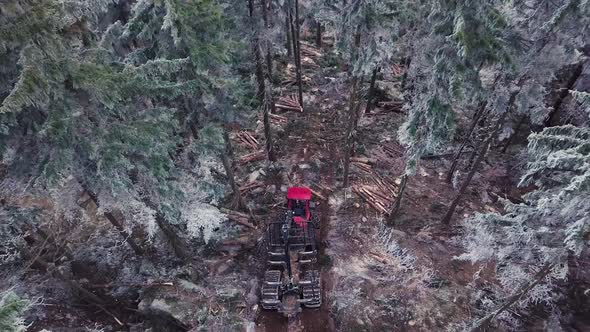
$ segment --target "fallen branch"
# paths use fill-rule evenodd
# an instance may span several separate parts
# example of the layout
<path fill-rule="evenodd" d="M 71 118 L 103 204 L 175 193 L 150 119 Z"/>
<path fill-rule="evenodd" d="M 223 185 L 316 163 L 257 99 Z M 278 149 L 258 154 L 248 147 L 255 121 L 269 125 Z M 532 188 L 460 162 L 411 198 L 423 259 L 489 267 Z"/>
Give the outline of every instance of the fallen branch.
<path fill-rule="evenodd" d="M 455 152 L 451 152 L 450 153 L 434 154 L 430 154 L 424 155 L 420 158 L 422 159 L 427 160 L 433 159 L 437 159 L 451 157 L 455 156 L 456 153 Z M 474 151 L 470 150 L 468 151 L 463 151 L 462 150 L 461 155 L 467 154 L 470 154 Z"/>
<path fill-rule="evenodd" d="M 368 113 L 371 114 L 375 114 L 393 112 L 402 113 L 403 107 L 403 102 L 399 101 L 382 101 L 384 102 L 379 102 L 378 101 L 377 106 L 381 108 L 381 112 Z"/>
<path fill-rule="evenodd" d="M 249 219 L 245 219 L 235 215 L 230 215 L 228 214 L 227 216 L 228 220 L 233 221 L 239 224 L 247 227 L 252 229 L 256 229 L 256 226 L 252 224 L 247 221 Z"/>
<path fill-rule="evenodd" d="M 333 191 L 333 189 L 326 186 L 320 183 L 313 183 L 314 186 L 320 189 L 320 191 L 326 191 L 330 193 L 334 192 Z"/>
<path fill-rule="evenodd" d="M 255 225 L 249 222 L 249 220 L 254 217 L 240 212 L 231 210 L 224 208 L 220 208 L 221 213 L 225 213 L 228 219 L 229 220 L 233 221 L 241 225 L 245 226 L 249 228 L 256 229 Z"/>
<path fill-rule="evenodd" d="M 319 192 L 311 188 L 310 189 L 311 191 L 313 195 L 314 195 L 320 199 L 326 201 L 327 201 L 327 198 L 324 196 Z"/>
<path fill-rule="evenodd" d="M 239 188 L 241 194 L 244 194 L 256 188 L 262 187 L 265 184 L 259 181 L 255 181 L 239 187 L 241 188 Z"/>

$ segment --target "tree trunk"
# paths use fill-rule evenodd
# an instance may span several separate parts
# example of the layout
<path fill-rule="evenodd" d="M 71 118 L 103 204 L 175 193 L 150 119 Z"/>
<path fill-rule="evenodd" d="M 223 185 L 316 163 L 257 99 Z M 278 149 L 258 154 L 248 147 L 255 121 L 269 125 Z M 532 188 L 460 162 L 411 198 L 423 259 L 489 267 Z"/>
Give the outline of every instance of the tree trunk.
<path fill-rule="evenodd" d="M 349 116 L 346 134 L 345 139 L 345 147 L 343 165 L 343 187 L 347 188 L 349 184 L 349 178 L 350 158 L 352 153 L 352 149 L 354 130 L 355 125 L 354 124 L 356 115 L 355 114 L 358 84 L 358 78 L 355 76 L 353 76 L 352 83 L 352 89 L 350 97 L 349 108 Z"/>
<path fill-rule="evenodd" d="M 561 89 L 559 95 L 554 103 L 551 111 L 546 118 L 544 122 L 544 127 L 548 127 L 551 126 L 556 114 L 557 114 L 565 98 L 569 95 L 569 91 L 573 89 L 575 85 L 579 78 L 582 74 L 585 61 L 581 61 L 575 68 L 573 74 L 568 81 L 565 87 Z"/>
<path fill-rule="evenodd" d="M 262 13 L 262 17 L 265 25 L 265 29 L 269 27 L 268 22 L 268 10 L 266 0 L 260 0 L 261 9 Z"/>
<path fill-rule="evenodd" d="M 189 261 L 191 257 L 189 247 L 181 237 L 177 234 L 172 225 L 166 218 L 160 210 L 157 205 L 152 202 L 149 197 L 140 192 L 141 199 L 144 204 L 156 212 L 155 219 L 158 226 L 167 239 L 170 243 L 177 258 L 185 262 Z M 137 183 L 137 176 L 132 177 L 132 181 L 135 185 Z"/>
<path fill-rule="evenodd" d="M 407 79 L 409 68 L 411 64 L 411 57 L 406 57 L 404 63 L 404 72 L 402 76 L 401 86 L 402 92 L 405 88 L 407 83 Z"/>
<path fill-rule="evenodd" d="M 224 143 L 224 151 L 220 154 L 221 158 L 227 178 L 232 189 L 234 204 L 238 209 L 245 209 L 245 205 L 238 186 L 235 180 L 235 175 L 233 169 L 233 150 L 231 145 L 231 141 L 227 130 L 224 126 L 223 131 Z"/>
<path fill-rule="evenodd" d="M 289 23 L 291 34 L 291 41 L 293 53 L 293 58 L 296 69 L 296 73 L 297 71 L 298 59 L 297 45 L 297 41 L 295 35 L 296 35 L 295 28 L 295 24 L 293 18 L 293 14 L 292 9 L 290 4 L 289 7 L 289 15 L 288 13 L 289 19 Z"/>
<path fill-rule="evenodd" d="M 148 206 L 156 211 L 156 215 L 155 218 L 156 222 L 170 243 L 173 249 L 176 256 L 185 263 L 191 259 L 190 252 L 187 245 L 182 238 L 178 235 L 169 222 L 161 212 L 154 205 L 150 205 L 148 200 L 144 198 L 144 203 Z"/>
<path fill-rule="evenodd" d="M 297 47 L 297 76 L 298 86 L 299 102 L 301 107 L 304 108 L 303 99 L 302 76 L 301 58 L 300 47 L 300 33 L 299 10 L 299 0 L 295 0 L 295 19 L 296 31 L 295 36 Z"/>
<path fill-rule="evenodd" d="M 475 323 L 470 330 L 471 332 L 479 331 L 485 329 L 492 319 L 493 319 L 516 303 L 525 295 L 544 280 L 546 276 L 550 274 L 552 269 L 555 264 L 553 263 L 546 263 L 541 269 L 535 276 L 533 280 L 528 284 L 521 288 L 520 290 L 510 297 L 509 297 L 507 301 L 495 310 L 481 319 L 475 322 Z"/>
<path fill-rule="evenodd" d="M 408 179 L 408 174 L 403 174 L 397 195 L 391 211 L 389 214 L 388 219 L 388 224 L 392 226 L 396 225 L 395 224 L 395 220 L 400 209 L 401 205 L 402 198 L 406 188 Z"/>
<path fill-rule="evenodd" d="M 377 74 L 378 74 L 379 69 L 378 67 L 373 70 L 370 82 L 370 86 L 369 88 L 367 102 L 366 106 L 365 113 L 369 113 L 372 111 L 374 104 L 373 100 L 375 92 L 375 87 Z"/>
<path fill-rule="evenodd" d="M 466 137 L 464 138 L 462 143 L 454 158 L 450 168 L 446 176 L 446 181 L 451 184 L 452 179 L 460 158 L 463 152 L 463 150 L 469 141 L 482 115 L 485 111 L 488 102 L 483 102 L 480 106 L 471 123 L 469 131 Z"/>
<path fill-rule="evenodd" d="M 37 267 L 42 269 L 52 276 L 57 278 L 65 282 L 70 287 L 79 293 L 85 298 L 89 300 L 95 304 L 102 305 L 106 304 L 104 300 L 95 294 L 89 291 L 83 287 L 77 282 L 67 277 L 57 268 L 43 259 L 42 257 L 38 256 L 34 256 L 28 249 L 24 247 L 20 247 L 19 249 L 24 257 L 27 259 L 34 260 L 30 263 L 33 263 L 37 265 Z"/>
<path fill-rule="evenodd" d="M 521 116 L 514 130 L 514 134 L 513 132 L 512 135 L 510 135 L 502 149 L 501 153 L 506 153 L 506 152 L 508 148 L 511 144 L 513 140 L 513 139 L 518 133 L 522 125 L 526 119 L 527 115 L 525 114 Z"/>
<path fill-rule="evenodd" d="M 285 16 L 286 36 L 286 42 L 287 56 L 290 58 L 292 56 L 293 52 L 292 42 L 291 33 L 290 13 L 290 10 L 288 10 Z"/>
<path fill-rule="evenodd" d="M 503 113 L 497 121 L 493 129 L 482 145 L 472 167 L 455 198 L 452 202 L 447 212 L 442 221 L 442 223 L 446 225 L 450 224 L 451 219 L 457 206 L 474 176 L 485 156 L 491 144 L 496 137 L 501 128 L 503 123 L 513 104 L 517 93 L 512 93 L 507 110 Z"/>
<path fill-rule="evenodd" d="M 249 9 L 249 13 L 251 21 L 254 36 L 252 41 L 252 45 L 255 62 L 255 74 L 258 86 L 257 91 L 257 96 L 261 105 L 264 100 L 265 87 L 264 82 L 264 73 L 263 58 L 262 53 L 260 47 L 260 38 L 258 28 L 256 23 L 254 19 L 254 7 L 253 0 L 248 0 Z"/>
<path fill-rule="evenodd" d="M 358 78 L 353 74 L 351 93 L 349 103 L 349 117 L 345 136 L 343 168 L 343 187 L 347 188 L 349 184 L 349 178 L 350 158 L 352 154 L 354 139 L 354 133 L 358 120 L 358 105 L 357 98 L 359 82 Z M 355 36 L 355 52 L 359 48 L 361 36 L 359 31 L 357 32 Z M 362 85 L 361 81 L 360 85 Z"/>
<path fill-rule="evenodd" d="M 104 215 L 108 221 L 112 224 L 122 237 L 128 244 L 132 248 L 136 255 L 141 256 L 145 253 L 139 245 L 135 243 L 134 238 L 128 233 L 120 222 L 111 212 L 104 212 Z M 90 198 L 96 206 L 97 208 L 100 207 L 98 198 L 96 193 L 91 189 L 88 186 L 84 181 L 78 180 L 79 183 Z"/>
<path fill-rule="evenodd" d="M 271 83 L 267 81 L 267 91 L 265 95 L 265 102 L 263 112 L 263 118 L 264 130 L 265 134 L 266 148 L 268 159 L 272 162 L 276 162 L 276 156 L 274 150 L 269 114 L 274 108 L 274 100 L 272 94 L 272 90 Z"/>
<path fill-rule="evenodd" d="M 272 81 L 272 61 L 271 46 L 270 42 L 266 39 L 265 38 L 265 43 L 266 53 L 265 58 L 267 69 L 268 78 Z M 267 0 L 263 0 L 259 1 L 261 2 L 262 13 L 265 29 L 269 29 L 270 28 L 269 19 L 269 15 L 267 5 Z"/>
<path fill-rule="evenodd" d="M 320 22 L 316 22 L 316 44 L 318 48 L 321 48 L 322 46 L 322 26 Z"/>

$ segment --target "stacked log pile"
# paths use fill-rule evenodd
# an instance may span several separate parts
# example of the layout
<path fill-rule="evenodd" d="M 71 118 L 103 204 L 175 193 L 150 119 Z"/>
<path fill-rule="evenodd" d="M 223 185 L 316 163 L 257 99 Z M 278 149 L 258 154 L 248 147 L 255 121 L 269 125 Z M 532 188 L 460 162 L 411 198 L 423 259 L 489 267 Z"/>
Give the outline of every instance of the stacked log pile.
<path fill-rule="evenodd" d="M 395 191 L 383 191 L 381 187 L 374 184 L 358 184 L 352 187 L 353 192 L 354 192 L 367 203 L 375 210 L 384 214 L 388 214 L 395 199 Z"/>
<path fill-rule="evenodd" d="M 306 42 L 302 41 L 301 42 L 301 55 L 304 56 L 310 57 L 316 60 L 321 57 L 322 53 L 318 50 L 318 48 Z"/>
<path fill-rule="evenodd" d="M 398 158 L 403 154 L 402 152 L 397 150 L 392 144 L 381 144 L 381 148 L 385 154 L 392 158 Z"/>
<path fill-rule="evenodd" d="M 313 183 L 310 187 L 310 189 L 313 195 L 321 200 L 327 201 L 329 199 L 327 198 L 333 191 L 333 189 L 326 186 L 320 183 Z"/>
<path fill-rule="evenodd" d="M 374 165 L 376 161 L 372 159 L 364 157 L 352 157 L 350 162 L 366 174 L 365 175 L 363 183 L 355 184 L 351 189 L 370 206 L 375 210 L 384 214 L 388 214 L 395 200 L 398 189 L 398 184 L 390 177 L 384 177 L 374 171 L 372 165 Z"/>
<path fill-rule="evenodd" d="M 373 161 L 367 158 L 351 157 L 350 160 L 352 165 L 353 165 L 363 172 L 368 174 L 372 174 L 373 173 L 373 169 L 372 167 Z"/>
<path fill-rule="evenodd" d="M 275 107 L 286 110 L 291 110 L 301 112 L 303 112 L 303 109 L 300 104 L 296 96 L 292 95 L 281 97 L 280 97 L 276 103 L 275 102 Z"/>
<path fill-rule="evenodd" d="M 288 118 L 287 117 L 271 113 L 269 116 L 271 123 L 278 125 L 282 124 L 286 124 L 288 122 Z"/>
<path fill-rule="evenodd" d="M 296 71 L 294 66 L 290 64 L 288 64 L 286 68 L 285 76 L 281 84 L 285 86 L 296 85 L 297 83 L 296 75 Z M 302 83 L 305 85 L 312 85 L 312 78 L 304 74 L 302 74 Z"/>
<path fill-rule="evenodd" d="M 310 44 L 305 42 L 301 42 L 301 53 L 302 59 L 301 57 L 302 66 L 315 70 L 321 68 L 317 63 L 322 54 L 316 47 Z"/>
<path fill-rule="evenodd" d="M 247 131 L 241 131 L 237 133 L 236 132 L 234 140 L 239 144 L 248 148 L 253 149 L 257 149 L 259 144 L 258 140 L 255 138 L 253 134 Z"/>

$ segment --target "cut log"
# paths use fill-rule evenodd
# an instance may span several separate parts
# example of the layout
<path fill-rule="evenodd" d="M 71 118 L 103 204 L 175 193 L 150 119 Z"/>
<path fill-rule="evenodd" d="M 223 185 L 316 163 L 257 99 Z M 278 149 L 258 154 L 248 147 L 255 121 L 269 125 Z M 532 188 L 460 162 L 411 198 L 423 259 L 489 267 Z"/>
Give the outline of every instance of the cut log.
<path fill-rule="evenodd" d="M 275 114 L 271 114 L 273 113 L 269 114 L 269 117 L 271 121 L 279 124 L 283 123 L 287 123 L 288 122 L 288 118 Z"/>
<path fill-rule="evenodd" d="M 313 185 L 319 189 L 319 190 L 323 192 L 326 191 L 330 193 L 334 192 L 333 191 L 333 189 L 326 186 L 320 183 L 315 183 L 311 184 Z"/>
<path fill-rule="evenodd" d="M 250 133 L 246 131 L 239 131 L 235 136 L 235 141 L 241 144 L 253 149 L 257 149 L 257 148 L 259 144 L 258 140 Z"/>
<path fill-rule="evenodd" d="M 356 162 L 352 162 L 351 164 L 355 166 L 359 169 L 365 172 L 365 173 L 372 174 L 372 167 L 369 165 L 364 163 Z"/>
<path fill-rule="evenodd" d="M 252 229 L 256 229 L 256 226 L 249 222 L 247 218 L 246 219 L 242 217 L 236 215 L 230 214 L 225 215 L 227 216 L 228 220 L 233 221 L 239 224 L 247 227 Z"/>
<path fill-rule="evenodd" d="M 374 164 L 375 162 L 375 160 L 365 157 L 351 157 L 350 160 L 352 162 L 357 162 L 367 164 Z"/>
<path fill-rule="evenodd" d="M 248 154 L 247 154 L 239 158 L 238 162 L 241 164 L 247 164 L 247 163 L 256 161 L 263 160 L 266 158 L 266 152 L 264 151 L 259 151 Z"/>
<path fill-rule="evenodd" d="M 314 57 L 320 57 L 323 55 L 322 54 L 317 48 L 312 45 L 309 44 L 302 41 L 301 42 L 301 53 L 303 56 Z"/>
<path fill-rule="evenodd" d="M 379 212 L 386 214 L 388 212 L 386 208 L 381 204 L 372 199 L 371 197 L 367 195 L 365 191 L 360 190 L 357 186 L 353 186 L 352 190 L 360 197 L 366 202 L 374 209 Z"/>

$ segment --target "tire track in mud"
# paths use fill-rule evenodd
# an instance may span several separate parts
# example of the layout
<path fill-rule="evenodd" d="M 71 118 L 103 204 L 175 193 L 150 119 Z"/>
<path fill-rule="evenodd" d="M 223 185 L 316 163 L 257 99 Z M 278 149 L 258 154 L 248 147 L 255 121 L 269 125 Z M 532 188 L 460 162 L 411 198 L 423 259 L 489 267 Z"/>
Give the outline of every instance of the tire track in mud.
<path fill-rule="evenodd" d="M 294 167 L 290 175 L 294 178 L 301 179 L 301 185 L 312 185 L 304 180 L 314 178 L 328 187 L 335 190 L 335 172 L 338 161 L 338 147 L 337 142 L 328 138 L 326 134 L 338 132 L 338 124 L 329 120 L 331 115 L 328 110 L 322 111 L 317 103 L 303 114 L 287 113 L 291 121 L 302 121 L 306 124 L 302 130 L 304 136 L 300 139 L 288 137 L 284 142 L 285 151 L 281 157 L 285 158 L 296 154 L 298 160 L 297 165 L 309 163 L 318 158 L 322 163 L 319 171 L 307 168 Z M 321 281 L 322 304 L 319 309 L 304 309 L 300 314 L 293 318 L 288 319 L 273 311 L 261 311 L 256 321 L 257 331 L 276 332 L 274 331 L 307 332 L 336 331 L 335 324 L 330 312 L 330 294 L 333 287 L 333 277 L 330 265 L 330 259 L 325 252 L 329 242 L 331 209 L 327 201 L 322 201 L 316 198 L 315 201 L 319 201 L 320 226 L 318 240 L 319 261 Z M 298 151 L 293 151 L 294 146 Z"/>

